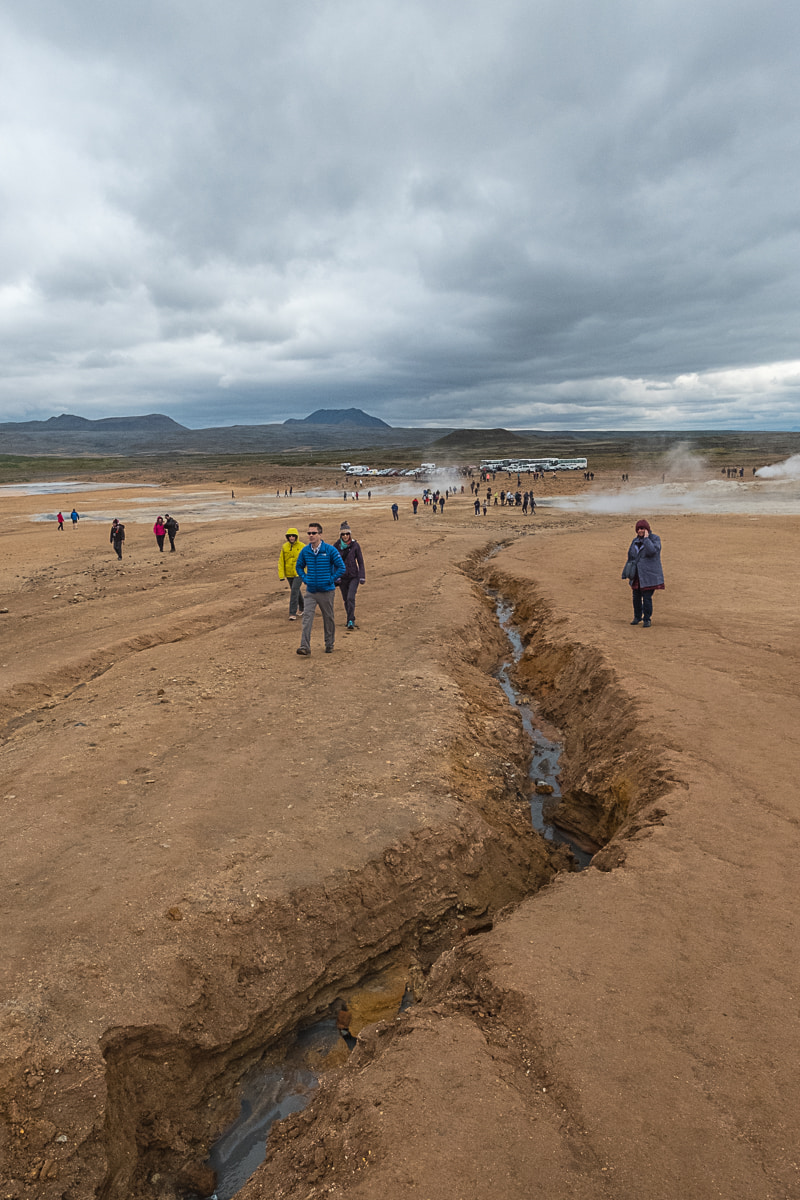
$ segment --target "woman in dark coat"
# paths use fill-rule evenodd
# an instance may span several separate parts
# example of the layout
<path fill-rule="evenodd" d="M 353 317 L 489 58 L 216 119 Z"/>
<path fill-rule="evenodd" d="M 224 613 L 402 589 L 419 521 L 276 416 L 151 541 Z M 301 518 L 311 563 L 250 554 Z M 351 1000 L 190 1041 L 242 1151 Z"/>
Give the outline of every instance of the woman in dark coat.
<path fill-rule="evenodd" d="M 359 585 L 365 583 L 365 565 L 360 545 L 353 537 L 348 522 L 343 522 L 340 529 L 340 535 L 335 545 L 345 563 L 345 574 L 338 581 L 337 585 L 340 589 L 345 606 L 347 618 L 346 631 L 355 630 L 355 609 L 356 595 Z"/>
<path fill-rule="evenodd" d="M 664 589 L 664 578 L 661 563 L 661 538 L 653 533 L 647 520 L 639 519 L 636 523 L 636 535 L 629 548 L 625 575 L 629 580 L 632 591 L 634 618 L 631 622 L 632 625 L 642 624 L 644 628 L 650 627 L 652 622 L 653 600 L 653 591 Z"/>

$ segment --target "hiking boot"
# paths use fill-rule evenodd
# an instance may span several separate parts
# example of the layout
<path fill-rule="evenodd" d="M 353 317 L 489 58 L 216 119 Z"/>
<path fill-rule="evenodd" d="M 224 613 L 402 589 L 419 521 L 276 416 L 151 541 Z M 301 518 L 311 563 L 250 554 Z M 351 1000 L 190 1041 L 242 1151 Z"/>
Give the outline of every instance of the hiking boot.
<path fill-rule="evenodd" d="M 647 628 L 651 627 L 651 621 L 650 619 L 646 619 L 641 623 L 643 624 L 643 628 Z"/>
<path fill-rule="evenodd" d="M 642 619 L 638 617 L 636 617 L 629 623 L 633 626 L 640 624 Z"/>
<path fill-rule="evenodd" d="M 330 647 L 325 647 L 325 654 L 329 654 L 333 652 L 334 648 L 333 646 L 328 646 Z"/>
<path fill-rule="evenodd" d="M 303 647 L 301 647 L 296 650 L 296 655 L 306 656 L 310 656 L 310 650 Z"/>
<path fill-rule="evenodd" d="M 348 621 L 346 627 L 346 631 L 351 631 L 355 629 L 355 625 L 354 621 Z"/>

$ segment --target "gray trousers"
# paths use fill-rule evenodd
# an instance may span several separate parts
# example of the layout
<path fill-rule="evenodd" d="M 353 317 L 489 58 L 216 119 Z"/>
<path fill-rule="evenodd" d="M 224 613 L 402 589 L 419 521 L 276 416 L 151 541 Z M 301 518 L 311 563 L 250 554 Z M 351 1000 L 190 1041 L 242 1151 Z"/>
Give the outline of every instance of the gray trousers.
<path fill-rule="evenodd" d="M 324 630 L 324 641 L 326 649 L 333 648 L 335 636 L 334 603 L 335 591 L 321 592 L 313 592 L 306 590 L 304 598 L 305 604 L 303 616 L 301 642 L 300 647 L 310 651 L 310 637 L 317 605 L 322 615 Z"/>
<path fill-rule="evenodd" d="M 290 594 L 289 611 L 290 615 L 295 615 L 298 611 L 302 614 L 304 610 L 304 601 L 302 591 L 302 580 L 298 575 L 290 579 Z"/>

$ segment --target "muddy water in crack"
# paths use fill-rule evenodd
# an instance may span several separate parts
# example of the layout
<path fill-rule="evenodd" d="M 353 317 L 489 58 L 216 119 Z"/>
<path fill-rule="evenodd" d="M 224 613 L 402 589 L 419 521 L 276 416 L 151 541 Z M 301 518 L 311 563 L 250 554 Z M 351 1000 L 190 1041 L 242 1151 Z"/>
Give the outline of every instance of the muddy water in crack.
<path fill-rule="evenodd" d="M 344 1064 L 357 1040 L 341 1027 L 335 1014 L 329 1014 L 296 1033 L 288 1049 L 280 1056 L 271 1054 L 254 1066 L 241 1081 L 239 1095 L 241 1106 L 240 1114 L 212 1147 L 208 1163 L 217 1174 L 217 1188 L 209 1200 L 231 1200 L 264 1160 L 269 1132 L 274 1124 L 303 1109 L 310 1102 L 322 1073 Z M 386 972 L 367 981 L 350 1000 L 341 1001 L 357 1025 L 366 1020 L 391 1016 L 410 1007 L 415 1000 L 409 986 L 396 995 L 392 1012 L 385 1012 L 386 996 L 392 990 L 391 972 Z"/>
<path fill-rule="evenodd" d="M 530 705 L 522 699 L 511 678 L 511 672 L 522 656 L 524 647 L 521 636 L 513 623 L 514 607 L 490 591 L 500 625 L 508 639 L 512 657 L 502 663 L 495 675 L 509 701 L 520 714 L 524 731 L 532 745 L 532 757 L 529 775 L 532 787 L 530 802 L 533 827 L 547 840 L 568 847 L 577 861 L 579 870 L 588 865 L 592 856 L 581 849 L 545 817 L 545 802 L 552 804 L 560 797 L 559 764 L 563 744 L 549 738 L 535 726 L 535 717 Z M 552 793 L 540 794 L 535 790 L 537 782 L 553 789 Z"/>
<path fill-rule="evenodd" d="M 268 1134 L 273 1124 L 303 1109 L 308 1103 L 319 1081 L 319 1075 L 326 1065 L 338 1065 L 349 1053 L 351 1038 L 340 1033 L 335 1016 L 329 1016 L 299 1033 L 283 1059 L 270 1064 L 262 1063 L 253 1068 L 242 1081 L 240 1089 L 241 1110 L 239 1115 L 213 1146 L 208 1161 L 217 1174 L 217 1188 L 210 1200 L 230 1200 L 243 1186 L 264 1159 Z"/>

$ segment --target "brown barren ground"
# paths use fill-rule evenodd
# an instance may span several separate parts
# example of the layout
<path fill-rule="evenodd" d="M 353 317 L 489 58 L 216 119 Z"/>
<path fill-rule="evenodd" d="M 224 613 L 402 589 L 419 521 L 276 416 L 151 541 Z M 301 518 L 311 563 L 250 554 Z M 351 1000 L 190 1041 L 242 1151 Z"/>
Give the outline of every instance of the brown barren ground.
<path fill-rule="evenodd" d="M 205 1150 L 237 1110 L 234 1083 L 265 1047 L 385 965 L 406 961 L 420 1002 L 395 1021 L 365 1027 L 346 1066 L 326 1074 L 311 1107 L 272 1131 L 267 1160 L 241 1193 L 242 1200 L 322 1196 L 481 1200 L 487 1197 L 766 1198 L 798 1197 L 798 1063 L 798 628 L 799 518 L 676 516 L 650 519 L 663 538 L 667 591 L 657 595 L 653 629 L 630 628 L 628 587 L 618 579 L 632 527 L 628 518 L 500 512 L 474 518 L 469 496 L 413 519 L 407 497 L 395 524 L 386 500 L 277 500 L 260 520 L 182 521 L 177 554 L 159 555 L 147 523 L 129 523 L 124 562 L 113 558 L 106 524 L 31 524 L 28 514 L 57 507 L 61 497 L 2 499 L 2 822 L 2 1196 L 22 1200 L 124 1200 L 211 1191 Z M 310 660 L 294 655 L 300 636 L 274 568 L 284 529 L 317 516 L 332 536 L 346 515 L 365 549 L 368 584 L 358 593 L 358 628 L 325 657 L 317 626 Z M 560 819 L 586 842 L 609 843 L 579 875 L 527 827 L 525 747 L 517 718 L 490 674 L 505 651 L 482 583 L 514 599 L 527 647 L 516 676 L 567 742 Z M 126 492 L 85 502 L 125 516 Z"/>

